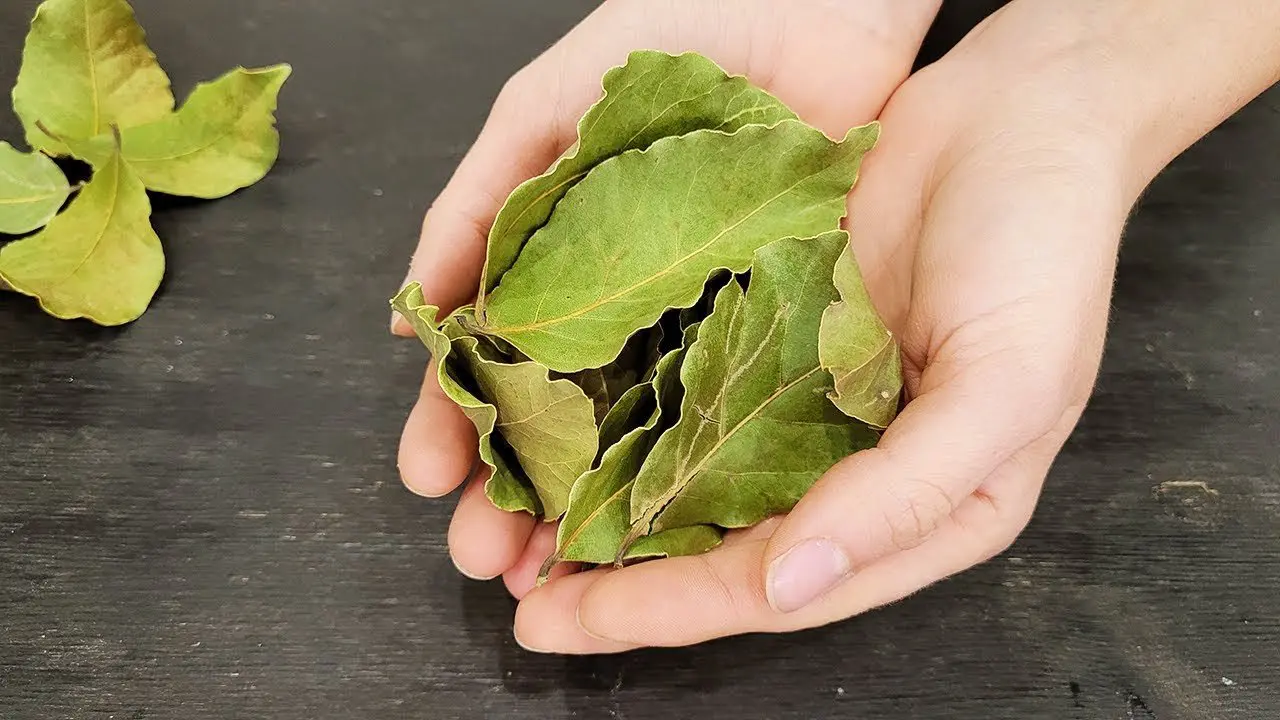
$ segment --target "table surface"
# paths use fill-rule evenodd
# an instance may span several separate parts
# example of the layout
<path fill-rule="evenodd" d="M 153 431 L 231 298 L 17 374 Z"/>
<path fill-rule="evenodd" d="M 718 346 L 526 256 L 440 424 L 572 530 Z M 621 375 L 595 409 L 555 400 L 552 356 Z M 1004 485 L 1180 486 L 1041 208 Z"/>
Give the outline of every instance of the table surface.
<path fill-rule="evenodd" d="M 403 273 L 425 207 L 470 143 L 503 79 L 588 12 L 595 0 L 427 2 L 379 1 L 134 0 L 154 47 L 180 90 L 233 66 L 289 61 L 296 69 L 282 99 L 283 154 L 275 172 L 253 189 L 218 202 L 158 201 L 155 222 L 170 261 L 166 282 L 147 316 L 123 330 L 55 321 L 19 295 L 0 296 L 0 718 L 31 718 L 879 718 L 1259 719 L 1280 717 L 1280 282 L 1280 91 L 1266 94 L 1180 158 L 1151 188 L 1126 233 L 1107 355 L 1093 402 L 1052 473 L 1038 513 L 1018 544 L 999 558 L 881 611 L 823 629 L 791 635 L 735 638 L 694 648 L 595 658 L 536 657 L 517 648 L 510 633 L 513 604 L 499 584 L 467 581 L 455 574 L 443 545 L 450 502 L 419 500 L 399 485 L 394 459 L 399 430 L 422 372 L 422 347 L 386 335 L 387 300 Z M 0 2 L 0 86 L 10 87 L 33 0 Z M 935 56 L 998 2 L 949 3 L 928 44 Z M 17 120 L 0 111 L 0 137 L 18 138 Z"/>

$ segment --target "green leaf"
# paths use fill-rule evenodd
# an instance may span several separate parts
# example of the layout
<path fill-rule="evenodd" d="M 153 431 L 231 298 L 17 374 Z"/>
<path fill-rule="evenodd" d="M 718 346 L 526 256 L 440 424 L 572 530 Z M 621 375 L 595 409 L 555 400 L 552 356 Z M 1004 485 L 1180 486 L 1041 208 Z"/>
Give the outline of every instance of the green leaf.
<path fill-rule="evenodd" d="M 222 197 L 260 181 L 273 166 L 279 155 L 279 135 L 275 127 L 275 111 L 280 90 L 292 72 L 289 65 L 279 65 L 260 69 L 236 68 L 213 82 L 199 84 L 179 111 L 149 124 L 122 131 L 122 153 L 148 189 L 169 194 L 210 199 Z M 111 137 L 101 136 L 85 141 L 65 140 L 73 155 L 95 166 L 111 152 Z"/>
<path fill-rule="evenodd" d="M 630 151 L 600 164 L 566 194 L 547 224 L 534 234 L 491 296 L 480 330 L 503 338 L 540 363 L 563 373 L 604 366 L 615 358 L 632 332 L 653 325 L 667 309 L 695 305 L 709 276 L 719 269 L 746 270 L 757 247 L 782 236 L 808 237 L 837 228 L 863 156 L 876 143 L 878 125 L 853 129 L 844 142 L 834 143 L 816 129 L 790 119 L 771 127 L 751 125 L 731 134 L 704 130 L 659 140 L 643 151 Z"/>
<path fill-rule="evenodd" d="M 824 311 L 820 327 L 818 351 L 822 367 L 832 374 L 836 386 L 829 397 L 842 412 L 878 428 L 886 428 L 896 414 L 903 381 L 899 347 L 896 339 L 879 317 L 866 290 L 852 249 L 847 244 L 834 268 L 834 282 L 841 299 Z"/>
<path fill-rule="evenodd" d="M 454 339 L 454 348 L 463 354 L 484 398 L 497 408 L 496 431 L 511 447 L 522 469 L 536 489 L 547 520 L 557 519 L 565 511 L 573 482 L 590 468 L 596 456 L 598 440 L 593 405 L 580 388 L 568 379 L 551 380 L 547 368 L 534 362 L 510 364 L 502 361 L 495 350 L 470 335 Z"/>
<path fill-rule="evenodd" d="M 642 425 L 652 411 L 656 401 L 651 382 L 644 382 L 627 390 L 609 410 L 600 424 L 598 458 L 630 431 Z"/>
<path fill-rule="evenodd" d="M 831 280 L 834 264 L 847 240 L 843 232 L 833 231 L 815 238 L 778 240 L 756 252 L 749 288 L 744 296 L 739 283 L 728 283 L 718 294 L 713 312 L 702 324 L 679 375 L 686 390 L 679 421 L 658 440 L 635 480 L 630 509 L 632 528 L 623 547 L 644 534 L 707 523 L 729 528 L 750 526 L 772 515 L 788 511 L 820 476 L 842 457 L 875 444 L 878 435 L 864 424 L 841 414 L 825 397 L 832 383 L 819 364 L 816 339 L 823 310 L 837 298 Z"/>
<path fill-rule="evenodd" d="M 165 262 L 162 247 L 149 221 L 150 204 L 143 185 L 118 155 L 102 166 L 64 212 L 53 219 L 40 233 L 11 243 L 0 249 L 0 277 L 18 292 L 38 298 L 43 309 L 61 319 L 85 318 L 103 325 L 120 325 L 136 319 L 145 311 L 162 278 Z"/>
<path fill-rule="evenodd" d="M 46 0 L 37 10 L 26 40 L 21 67 L 13 93 L 14 109 L 22 122 L 30 145 L 53 155 L 68 155 L 67 148 L 37 126 L 39 122 L 62 138 L 85 139 L 107 133 L 113 125 L 123 129 L 156 121 L 172 111 L 174 103 L 169 80 L 146 45 L 144 33 L 126 0 Z"/>
<path fill-rule="evenodd" d="M 618 556 L 622 541 L 630 526 L 630 494 L 635 477 L 658 438 L 679 413 L 682 390 L 678 372 L 686 350 L 678 348 L 660 360 L 654 381 L 642 386 L 649 402 L 636 404 L 637 408 L 649 409 L 647 421 L 626 434 L 606 451 L 599 466 L 584 475 L 574 484 L 567 511 L 558 530 L 557 551 L 543 564 L 540 582 L 557 562 L 577 561 L 601 564 L 611 562 Z M 695 526 L 656 534 L 632 545 L 625 558 L 672 556 L 702 552 L 719 544 L 720 532 L 709 526 Z"/>
<path fill-rule="evenodd" d="M 70 194 L 71 188 L 62 172 L 54 162 L 39 152 L 23 153 L 4 142 L 0 142 L 0 233 L 15 235 L 25 234 L 45 226 L 63 205 Z"/>
<path fill-rule="evenodd" d="M 438 308 L 425 303 L 420 284 L 411 282 L 391 302 L 393 308 L 407 319 L 435 361 L 438 382 L 445 394 L 457 404 L 477 429 L 479 456 L 491 471 L 485 485 L 486 496 L 498 507 L 511 512 L 527 511 L 536 515 L 543 509 L 531 484 L 509 451 L 493 433 L 497 419 L 496 407 L 478 398 L 479 391 L 465 364 L 453 352 L 453 341 L 437 324 Z M 449 330 L 457 334 L 456 326 L 448 326 Z"/>
<path fill-rule="evenodd" d="M 611 69 L 603 78 L 604 95 L 578 122 L 578 140 L 548 172 L 517 187 L 499 212 L 491 230 L 479 306 L 484 309 L 484 295 L 495 287 L 502 275 L 511 267 L 529 236 L 548 221 L 553 209 L 568 190 L 598 164 L 627 150 L 644 148 L 663 137 L 680 135 L 699 129 L 715 129 L 731 132 L 747 124 L 770 124 L 796 116 L 778 100 L 739 77 L 730 77 L 710 59 L 691 53 L 674 55 L 648 50 L 631 52 L 625 65 Z"/>

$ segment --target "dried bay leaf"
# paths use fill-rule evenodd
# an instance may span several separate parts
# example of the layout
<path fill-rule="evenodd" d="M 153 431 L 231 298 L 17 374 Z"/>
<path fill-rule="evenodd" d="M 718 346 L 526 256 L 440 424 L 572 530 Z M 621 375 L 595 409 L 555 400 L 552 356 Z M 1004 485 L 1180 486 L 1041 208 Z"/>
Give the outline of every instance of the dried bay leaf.
<path fill-rule="evenodd" d="M 738 283 L 728 283 L 717 296 L 714 310 L 701 326 L 680 373 L 685 392 L 679 422 L 659 438 L 634 481 L 630 511 L 632 526 L 623 548 L 640 536 L 680 527 L 709 524 L 732 528 L 750 526 L 769 516 L 788 511 L 818 478 L 842 457 L 874 445 L 878 435 L 866 425 L 842 414 L 826 397 L 832 381 L 819 362 L 816 339 L 823 311 L 838 298 L 831 281 L 834 265 L 848 239 L 841 230 L 808 239 L 783 239 L 758 250 L 745 296 Z"/>
<path fill-rule="evenodd" d="M 157 120 L 172 112 L 174 101 L 168 78 L 145 43 L 145 36 L 126 0 L 46 0 L 37 10 L 26 40 L 21 67 L 13 94 L 14 110 L 21 120 L 31 147 L 59 156 L 68 154 L 67 147 L 44 132 L 37 123 L 66 138 L 91 138 L 109 132 L 112 126 L 128 128 Z"/>
<path fill-rule="evenodd" d="M 536 490 L 547 520 L 557 519 L 566 510 L 573 481 L 591 468 L 597 454 L 598 440 L 593 404 L 579 387 L 567 379 L 551 379 L 546 367 L 534 362 L 505 363 L 475 336 L 461 336 L 454 339 L 454 349 L 464 357 L 483 397 L 497 408 L 495 431 L 512 447 L 521 468 Z"/>
<path fill-rule="evenodd" d="M 559 526 L 556 551 L 543 565 L 539 578 L 545 578 L 555 564 L 562 561 L 576 561 L 600 564 L 614 561 L 619 555 L 621 544 L 630 527 L 630 493 L 637 473 L 662 432 L 673 423 L 680 411 L 682 392 L 679 371 L 686 349 L 680 348 L 665 355 L 659 363 L 653 382 L 639 386 L 649 402 L 638 402 L 628 413 L 633 416 L 648 409 L 644 424 L 634 428 L 606 450 L 598 467 L 585 474 L 574 484 L 567 511 Z M 703 552 L 720 543 L 720 531 L 713 527 L 701 525 L 681 528 L 642 538 L 630 547 L 624 559 L 683 555 Z"/>
<path fill-rule="evenodd" d="M 818 351 L 822 367 L 832 374 L 835 386 L 829 397 L 841 411 L 874 427 L 886 428 L 897 412 L 903 380 L 899 346 L 896 339 L 879 317 L 866 290 L 852 249 L 847 243 L 834 268 L 834 282 L 841 299 L 823 312 L 818 339 Z"/>
<path fill-rule="evenodd" d="M 655 323 L 669 309 L 695 305 L 708 278 L 717 270 L 745 271 L 758 247 L 783 236 L 808 237 L 837 227 L 845 212 L 845 198 L 855 181 L 863 155 L 875 144 L 879 132 L 876 124 L 853 129 L 839 144 L 801 122 L 788 120 L 772 126 L 750 125 L 731 133 L 704 130 L 659 140 L 643 151 L 629 151 L 600 164 L 564 195 L 548 223 L 534 234 L 492 294 L 480 330 L 508 341 L 532 358 L 560 373 L 604 366 L 616 358 L 630 335 Z"/>
<path fill-rule="evenodd" d="M 594 166 L 628 150 L 645 148 L 662 137 L 684 134 L 699 129 L 713 129 L 731 132 L 748 124 L 769 124 L 796 117 L 786 106 L 766 92 L 749 84 L 745 78 L 730 76 L 708 58 L 692 53 L 673 55 L 650 50 L 631 52 L 625 65 L 611 69 L 603 78 L 604 95 L 579 120 L 577 141 L 567 150 L 549 171 L 518 186 L 500 210 L 491 229 L 478 306 L 485 308 L 485 294 L 494 289 L 533 232 L 546 223 L 559 199 Z"/>
<path fill-rule="evenodd" d="M 480 399 L 478 387 L 467 366 L 453 350 L 453 341 L 437 324 L 438 308 L 425 303 L 420 284 L 411 282 L 391 302 L 393 308 L 407 319 L 434 359 L 438 382 L 445 394 L 459 406 L 476 428 L 479 440 L 478 449 L 480 458 L 490 470 L 485 485 L 486 495 L 495 506 L 511 512 L 526 511 L 535 514 L 542 513 L 542 506 L 530 480 L 526 477 L 514 457 L 493 434 L 498 413 L 493 405 Z M 445 328 L 455 335 L 462 336 L 455 324 Z"/>
<path fill-rule="evenodd" d="M 67 209 L 38 233 L 0 248 L 0 279 L 19 292 L 37 298 L 45 311 L 61 319 L 85 318 L 102 325 L 113 326 L 133 321 L 145 311 L 163 276 L 165 261 L 160 242 L 149 222 L 150 205 L 144 186 L 117 153 L 99 169 Z"/>
<path fill-rule="evenodd" d="M 4 142 L 0 142 L 0 233 L 18 235 L 30 232 L 45 226 L 65 203 L 72 190 L 65 176 L 54 162 L 39 152 L 23 153 Z"/>
<path fill-rule="evenodd" d="M 122 131 L 122 154 L 149 190 L 175 195 L 211 199 L 223 197 L 259 181 L 268 173 L 278 158 L 280 140 L 275 125 L 275 113 L 279 92 L 293 70 L 287 64 L 258 69 L 236 68 L 213 81 L 199 84 L 179 110 L 155 122 Z M 111 152 L 111 136 L 100 136 L 82 141 L 63 140 L 75 156 L 94 166 Z"/>
<path fill-rule="evenodd" d="M 631 431 L 643 425 L 656 409 L 656 395 L 650 381 L 631 387 L 623 394 L 606 415 L 600 425 L 597 465 L 607 450 L 616 444 Z"/>

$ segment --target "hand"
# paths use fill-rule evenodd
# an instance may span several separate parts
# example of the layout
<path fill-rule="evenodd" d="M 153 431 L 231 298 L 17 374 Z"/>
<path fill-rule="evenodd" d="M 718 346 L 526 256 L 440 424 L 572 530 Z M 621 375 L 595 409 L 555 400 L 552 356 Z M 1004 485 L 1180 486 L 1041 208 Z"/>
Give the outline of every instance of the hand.
<path fill-rule="evenodd" d="M 875 118 L 894 89 L 905 79 L 940 0 L 610 0 L 537 60 L 515 75 L 502 91 L 479 138 L 427 214 L 422 236 L 407 279 L 421 281 L 427 300 L 449 311 L 474 299 L 484 256 L 488 227 L 505 197 L 521 182 L 544 171 L 575 139 L 576 120 L 600 95 L 600 79 L 608 68 L 623 63 L 633 49 L 655 49 L 675 53 L 694 50 L 715 60 L 730 73 L 743 74 L 777 95 L 804 119 L 834 137 Z M 503 513 L 488 502 L 482 490 L 484 477 L 475 477 L 462 494 L 449 531 L 450 554 L 461 572 L 473 578 L 491 578 L 505 573 L 508 586 L 517 597 L 529 591 L 539 566 L 554 548 L 555 524 L 538 524 L 529 515 Z M 472 425 L 441 392 L 429 370 L 418 401 L 405 426 L 398 460 L 406 486 L 424 496 L 439 496 L 451 492 L 469 475 L 475 460 L 476 436 Z M 399 335 L 413 334 L 402 321 L 392 328 Z"/>
<path fill-rule="evenodd" d="M 530 649 L 568 653 L 613 652 L 644 646 L 686 645 L 730 634 L 786 631 L 823 625 L 889 603 L 993 556 L 1011 543 L 1031 516 L 1048 468 L 1083 411 L 1099 367 L 1118 243 L 1127 214 L 1147 181 L 1175 154 L 1275 78 L 1280 54 L 1271 49 L 1272 64 L 1240 68 L 1218 55 L 1208 66 L 1185 47 L 1245 42 L 1241 57 L 1275 45 L 1275 31 L 1259 32 L 1245 10 L 1218 13 L 1217 37 L 1206 38 L 1190 8 L 1127 2 L 1017 0 L 987 20 L 939 63 L 916 74 L 897 90 L 882 114 L 882 144 L 869 155 L 850 205 L 853 245 L 877 307 L 902 340 L 909 402 L 874 449 L 856 454 L 829 471 L 788 516 L 736 534 L 711 553 L 566 576 L 524 595 L 517 612 L 516 637 Z M 1251 9 L 1280 15 L 1261 1 Z"/>

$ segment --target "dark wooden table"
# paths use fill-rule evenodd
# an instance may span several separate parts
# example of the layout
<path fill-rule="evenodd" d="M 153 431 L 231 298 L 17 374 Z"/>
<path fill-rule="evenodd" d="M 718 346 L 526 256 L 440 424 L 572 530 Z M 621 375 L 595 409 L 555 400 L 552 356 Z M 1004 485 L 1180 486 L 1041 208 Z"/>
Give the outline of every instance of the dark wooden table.
<path fill-rule="evenodd" d="M 786 636 L 738 638 L 683 650 L 571 659 L 526 654 L 510 637 L 513 605 L 499 584 L 467 582 L 454 572 L 442 543 L 451 503 L 423 501 L 400 487 L 394 461 L 398 432 L 421 374 L 422 348 L 386 335 L 387 299 L 404 271 L 423 209 L 470 143 L 503 79 L 589 10 L 593 0 L 545 2 L 135 0 L 140 15 L 179 92 L 238 63 L 292 62 L 297 70 L 282 99 L 283 158 L 273 174 L 251 190 L 217 203 L 160 202 L 155 221 L 169 256 L 169 276 L 152 310 L 134 326 L 113 330 L 52 320 L 18 295 L 0 296 L 0 718 L 651 718 L 1280 719 L 1280 174 L 1280 93 L 1264 96 L 1176 162 L 1151 188 L 1127 233 L 1105 366 L 1094 402 L 1055 468 L 1032 526 L 1007 554 L 899 604 L 826 629 Z M 10 87 L 33 0 L 0 2 L 0 86 Z M 935 55 L 997 2 L 949 3 L 929 45 Z M 17 122 L 0 112 L 0 136 L 17 139 Z"/>

